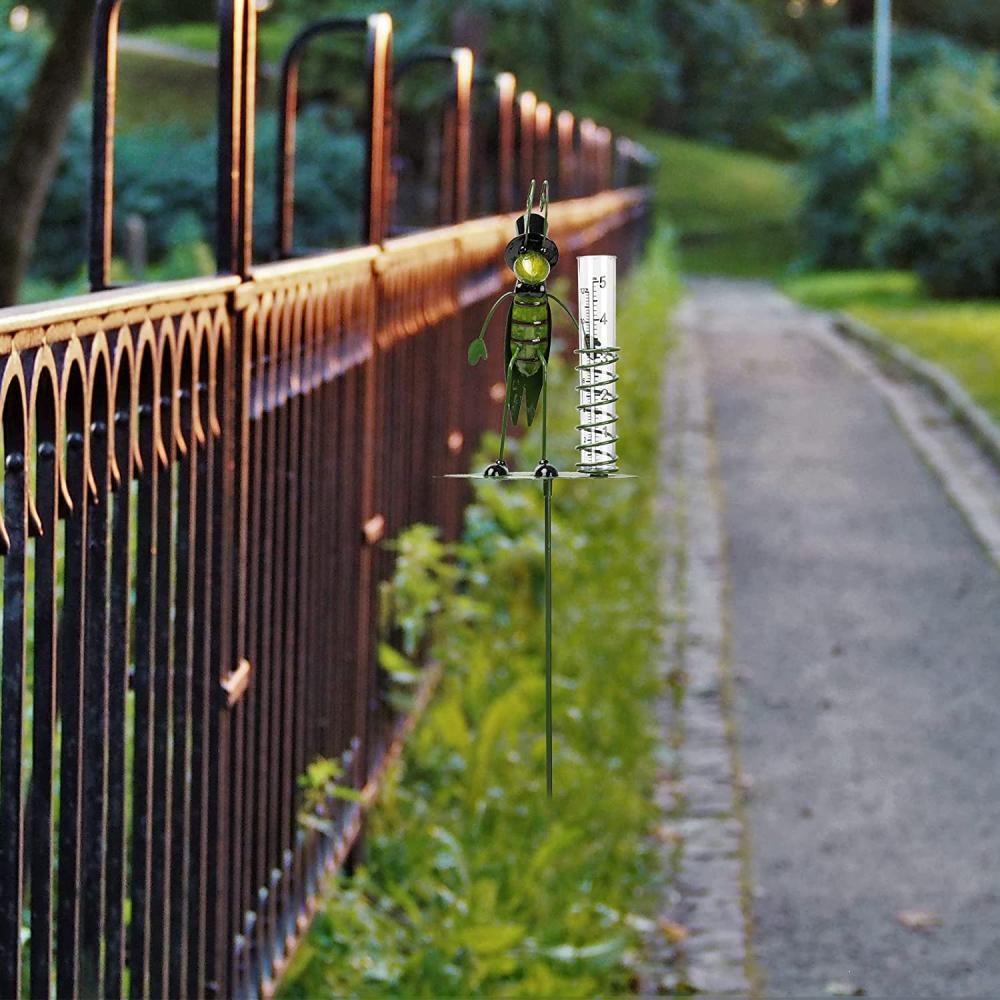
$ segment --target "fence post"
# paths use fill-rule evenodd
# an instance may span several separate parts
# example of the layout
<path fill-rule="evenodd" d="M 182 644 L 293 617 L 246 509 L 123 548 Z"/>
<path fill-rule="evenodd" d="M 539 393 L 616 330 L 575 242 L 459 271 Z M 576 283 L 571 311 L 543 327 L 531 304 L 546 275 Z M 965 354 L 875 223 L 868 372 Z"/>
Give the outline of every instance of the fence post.
<path fill-rule="evenodd" d="M 557 161 L 558 197 L 563 199 L 574 197 L 576 193 L 575 180 L 575 164 L 573 143 L 574 135 L 574 117 L 571 112 L 564 110 L 557 115 Z"/>
<path fill-rule="evenodd" d="M 246 502 L 238 480 L 246 448 L 245 365 L 241 362 L 245 337 L 238 329 L 238 318 L 231 312 L 235 337 L 220 353 L 226 369 L 216 373 L 222 383 L 218 469 L 222 472 L 212 522 L 220 537 L 212 546 L 220 561 L 212 567 L 220 604 L 210 612 L 218 617 L 218 661 L 214 664 L 217 686 L 210 715 L 207 754 L 209 759 L 208 820 L 205 889 L 208 901 L 205 920 L 205 993 L 219 998 L 231 994 L 235 928 L 230 921 L 234 909 L 230 877 L 233 854 L 231 815 L 235 784 L 230 773 L 233 745 L 233 720 L 225 695 L 226 684 L 238 665 L 243 637 L 241 605 L 245 595 L 246 551 Z M 253 186 L 256 49 L 256 9 L 254 0 L 219 0 L 219 77 L 216 258 L 218 271 L 248 277 L 252 263 Z"/>
<path fill-rule="evenodd" d="M 388 14 L 373 15 L 376 31 L 369 33 L 369 55 L 372 116 L 367 173 L 369 216 L 368 234 L 369 244 L 382 244 L 388 234 L 394 197 L 394 180 L 391 173 L 395 77 L 393 72 L 392 19 Z M 369 743 L 373 714 L 371 699 L 376 680 L 377 639 L 373 634 L 378 615 L 375 545 L 366 534 L 360 557 L 357 652 L 355 671 L 354 729 L 357 740 L 350 763 L 352 783 L 359 789 L 366 783 L 371 750 Z M 377 509 L 376 452 L 379 375 L 378 327 L 382 317 L 381 288 L 377 280 L 371 308 L 375 315 L 366 317 L 371 341 L 370 351 L 364 367 L 360 483 L 360 509 L 362 525 L 376 523 L 381 515 Z"/>
<path fill-rule="evenodd" d="M 452 57 L 455 66 L 454 119 L 454 200 L 451 212 L 451 222 L 461 222 L 467 219 L 469 211 L 471 139 L 471 96 L 474 73 L 474 55 L 468 47 L 453 50 Z"/>
<path fill-rule="evenodd" d="M 533 177 L 537 179 L 539 186 L 544 181 L 549 179 L 550 159 L 550 148 L 552 117 L 552 108 L 547 102 L 539 102 L 536 107 L 535 120 L 535 148 Z"/>
<path fill-rule="evenodd" d="M 519 198 L 523 200 L 534 176 L 534 146 L 537 99 L 533 92 L 527 91 L 519 95 L 519 125 L 518 132 L 520 173 L 519 180 L 520 191 L 515 193 L 515 209 Z"/>
<path fill-rule="evenodd" d="M 253 0 L 220 0 L 219 11 L 220 22 L 218 155 L 217 220 L 217 268 L 219 272 L 247 276 L 252 262 L 253 176 L 256 61 L 256 7 Z"/>
<path fill-rule="evenodd" d="M 94 39 L 94 76 L 92 100 L 92 129 L 91 144 L 92 158 L 89 229 L 89 282 L 92 292 L 108 288 L 112 242 L 114 142 L 118 31 L 121 0 L 98 0 L 95 16 Z"/>
<path fill-rule="evenodd" d="M 509 212 L 515 209 L 515 195 L 514 191 L 516 164 L 515 157 L 515 136 L 514 103 L 516 88 L 516 77 L 511 73 L 505 72 L 496 75 L 498 126 L 498 168 L 499 188 L 498 207 L 500 212 Z"/>
<path fill-rule="evenodd" d="M 366 18 L 337 17 L 311 23 L 296 35 L 285 51 L 280 72 L 279 118 L 276 191 L 275 258 L 289 258 L 293 251 L 294 217 L 294 181 L 299 71 L 309 43 L 318 36 L 346 32 L 367 31 L 366 58 L 368 132 L 366 138 L 366 162 L 364 182 L 366 197 L 363 213 L 363 238 L 370 243 L 379 243 L 383 235 L 386 192 L 385 150 L 389 119 L 386 97 L 389 84 L 388 74 L 391 62 L 391 18 L 386 14 L 374 14 Z"/>

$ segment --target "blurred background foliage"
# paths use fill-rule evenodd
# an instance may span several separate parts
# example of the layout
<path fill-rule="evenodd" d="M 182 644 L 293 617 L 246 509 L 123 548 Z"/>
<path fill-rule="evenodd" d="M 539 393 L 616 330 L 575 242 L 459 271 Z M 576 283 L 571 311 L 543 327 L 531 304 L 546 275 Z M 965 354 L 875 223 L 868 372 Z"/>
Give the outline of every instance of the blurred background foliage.
<path fill-rule="evenodd" d="M 395 16 L 397 56 L 431 45 L 470 44 L 487 70 L 516 69 L 519 83 L 555 103 L 658 139 L 666 132 L 799 164 L 797 175 L 783 174 L 788 210 L 801 209 L 794 253 L 802 266 L 915 268 L 936 294 L 1000 295 L 1000 258 L 995 231 L 1000 212 L 1000 150 L 995 129 L 1000 106 L 996 71 L 1000 5 L 968 0 L 895 0 L 895 106 L 891 128 L 882 135 L 869 118 L 872 0 L 589 0 L 466 0 L 391 0 L 383 5 Z M 124 34 L 145 44 L 123 48 L 119 97 L 120 131 L 116 161 L 116 247 L 122 247 L 127 217 L 145 219 L 149 267 L 163 264 L 180 238 L 208 245 L 213 231 L 215 83 L 212 69 L 184 59 L 178 47 L 204 57 L 218 44 L 207 0 L 127 0 L 123 16 Z M 363 100 L 356 42 L 343 39 L 317 47 L 304 66 L 304 110 L 299 134 L 297 244 L 304 249 L 357 242 L 363 150 L 359 126 Z M 30 273 L 43 291 L 81 275 L 87 207 L 89 113 L 82 103 L 73 111 L 33 249 Z M 321 0 L 274 0 L 260 14 L 261 65 L 256 232 L 260 257 L 270 254 L 275 146 L 274 67 L 293 32 L 316 16 L 365 14 L 378 4 Z M 38 0 L 25 31 L 10 28 L 11 0 L 0 0 L 0 70 L 7 85 L 0 95 L 0 154 L 41 59 L 62 0 Z M 428 84 L 401 89 L 401 102 L 420 115 L 442 97 Z"/>

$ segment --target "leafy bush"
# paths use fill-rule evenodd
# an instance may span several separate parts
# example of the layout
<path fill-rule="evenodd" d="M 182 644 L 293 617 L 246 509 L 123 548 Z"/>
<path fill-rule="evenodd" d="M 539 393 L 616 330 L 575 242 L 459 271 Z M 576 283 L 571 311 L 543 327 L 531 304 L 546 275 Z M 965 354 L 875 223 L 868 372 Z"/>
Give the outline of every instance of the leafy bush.
<path fill-rule="evenodd" d="M 412 530 L 400 550 L 394 603 L 415 649 L 417 632 L 434 607 L 433 655 L 443 668 L 442 684 L 371 817 L 364 866 L 335 882 L 279 993 L 283 996 L 616 996 L 630 989 L 632 957 L 658 898 L 657 865 L 646 836 L 656 813 L 649 797 L 658 732 L 652 710 L 658 681 L 657 530 L 654 517 L 659 387 L 655 372 L 664 353 L 663 326 L 672 275 L 661 256 L 630 282 L 619 322 L 629 335 L 622 354 L 622 462 L 642 478 L 556 489 L 554 537 L 556 552 L 555 799 L 544 797 L 541 490 L 483 484 L 469 512 L 457 570 L 441 560 L 448 553 L 425 527 Z M 553 399 L 567 404 L 558 421 L 559 454 L 572 454 L 572 391 L 566 366 L 554 365 Z"/>
<path fill-rule="evenodd" d="M 801 156 L 799 167 L 803 193 L 800 216 L 801 244 L 805 262 L 808 266 L 851 267 L 863 259 L 867 221 L 865 215 L 864 192 L 877 175 L 880 152 L 884 144 L 869 105 L 863 105 L 847 112 L 821 114 L 792 132 L 799 145 Z"/>
<path fill-rule="evenodd" d="M 877 264 L 912 268 L 922 277 L 931 291 L 944 296 L 1000 296 L 1000 71 L 995 60 L 985 59 L 965 70 L 950 65 L 935 67 L 913 83 L 899 103 L 897 127 L 864 205 L 873 220 L 866 246 L 871 257 Z"/>
<path fill-rule="evenodd" d="M 115 247 L 123 246 L 125 221 L 132 213 L 143 218 L 147 226 L 147 249 L 153 266 L 165 262 L 180 244 L 213 243 L 216 202 L 216 141 L 214 136 L 200 136 L 180 122 L 122 132 L 117 139 L 115 162 Z M 344 131 L 319 108 L 307 108 L 299 118 L 296 178 L 296 245 L 312 250 L 359 243 L 363 148 L 361 137 Z M 85 259 L 89 194 L 89 111 L 81 104 L 74 110 L 58 171 L 44 211 L 31 270 L 31 277 L 66 283 L 79 273 Z M 257 117 L 257 185 L 255 193 L 255 245 L 260 256 L 268 256 L 273 243 L 276 116 L 262 111 Z"/>

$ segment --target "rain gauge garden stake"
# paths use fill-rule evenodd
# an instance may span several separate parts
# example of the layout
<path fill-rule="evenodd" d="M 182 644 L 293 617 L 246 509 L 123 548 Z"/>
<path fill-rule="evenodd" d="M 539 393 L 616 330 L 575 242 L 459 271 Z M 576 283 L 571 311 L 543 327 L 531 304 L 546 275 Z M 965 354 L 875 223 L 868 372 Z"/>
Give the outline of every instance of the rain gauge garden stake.
<path fill-rule="evenodd" d="M 578 257 L 579 324 L 569 308 L 546 288 L 545 282 L 559 258 L 558 246 L 548 237 L 548 181 L 542 183 L 537 212 L 534 208 L 536 185 L 532 180 L 523 215 L 516 220 L 517 233 L 505 249 L 505 261 L 515 274 L 515 286 L 493 304 L 477 338 L 469 345 L 468 360 L 473 366 L 488 356 L 484 337 L 493 317 L 504 300 L 511 299 L 507 316 L 505 343 L 505 392 L 498 457 L 479 475 L 460 474 L 452 478 L 481 478 L 497 481 L 540 480 L 544 499 L 544 592 L 546 721 L 546 785 L 549 798 L 553 791 L 552 657 L 552 486 L 554 478 L 595 480 L 624 477 L 617 472 L 616 393 L 618 352 L 615 321 L 616 291 L 616 257 L 604 255 Z M 564 310 L 579 332 L 578 363 L 579 458 L 574 472 L 561 472 L 548 460 L 547 417 L 547 376 L 550 351 L 553 301 Z M 526 424 L 531 426 L 540 401 L 542 410 L 541 457 L 532 473 L 511 472 L 505 458 L 508 420 L 516 424 L 523 408 Z"/>

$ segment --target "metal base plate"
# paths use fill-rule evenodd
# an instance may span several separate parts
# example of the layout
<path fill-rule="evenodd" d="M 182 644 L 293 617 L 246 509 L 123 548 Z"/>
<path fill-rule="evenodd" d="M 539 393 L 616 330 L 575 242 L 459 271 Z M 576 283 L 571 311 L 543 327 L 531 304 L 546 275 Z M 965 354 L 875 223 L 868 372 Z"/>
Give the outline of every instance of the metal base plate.
<path fill-rule="evenodd" d="M 536 477 L 532 472 L 527 471 L 523 472 L 512 472 L 504 477 L 486 477 L 481 473 L 447 474 L 441 478 L 473 479 L 497 483 L 501 483 L 512 480 L 521 481 L 529 480 L 541 483 L 546 481 L 555 482 L 565 480 L 588 480 L 597 482 L 614 479 L 631 479 L 636 477 L 628 474 L 616 473 L 601 475 L 595 475 L 573 471 L 560 472 L 557 477 L 552 477 L 547 480 L 543 477 Z"/>

